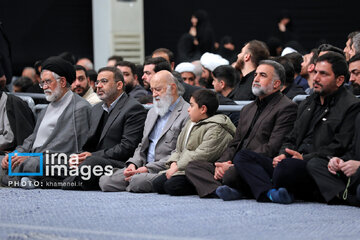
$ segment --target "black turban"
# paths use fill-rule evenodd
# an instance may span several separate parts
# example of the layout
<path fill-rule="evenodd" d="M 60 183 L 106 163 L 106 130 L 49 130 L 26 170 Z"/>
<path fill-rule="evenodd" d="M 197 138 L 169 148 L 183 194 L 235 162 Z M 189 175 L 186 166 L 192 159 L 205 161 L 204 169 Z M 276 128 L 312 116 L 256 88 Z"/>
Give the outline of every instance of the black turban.
<path fill-rule="evenodd" d="M 41 70 L 48 70 L 54 72 L 60 76 L 65 77 L 67 82 L 71 85 L 76 78 L 76 74 L 74 66 L 72 65 L 67 61 L 62 58 L 57 56 L 52 56 L 54 57 L 50 57 L 43 62 L 41 66 L 42 66 Z"/>

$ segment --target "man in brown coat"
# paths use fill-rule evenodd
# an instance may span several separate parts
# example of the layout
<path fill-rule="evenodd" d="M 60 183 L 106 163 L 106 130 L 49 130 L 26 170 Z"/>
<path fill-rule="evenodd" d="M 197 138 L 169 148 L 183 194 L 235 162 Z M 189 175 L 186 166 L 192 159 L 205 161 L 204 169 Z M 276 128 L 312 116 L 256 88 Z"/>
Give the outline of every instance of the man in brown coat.
<path fill-rule="evenodd" d="M 280 149 L 284 137 L 292 130 L 294 122 L 296 118 L 297 105 L 290 100 L 279 91 L 285 79 L 285 71 L 283 66 L 272 60 L 265 60 L 260 62 L 256 70 L 252 88 L 253 93 L 257 96 L 256 100 L 243 108 L 240 114 L 239 122 L 234 139 L 229 145 L 221 157 L 215 164 L 206 162 L 195 161 L 190 163 L 186 170 L 186 175 L 196 188 L 199 196 L 204 197 L 213 196 L 216 192 L 217 188 L 225 184 L 231 179 L 237 178 L 232 162 L 237 152 L 243 149 L 247 149 L 270 157 L 274 157 Z"/>

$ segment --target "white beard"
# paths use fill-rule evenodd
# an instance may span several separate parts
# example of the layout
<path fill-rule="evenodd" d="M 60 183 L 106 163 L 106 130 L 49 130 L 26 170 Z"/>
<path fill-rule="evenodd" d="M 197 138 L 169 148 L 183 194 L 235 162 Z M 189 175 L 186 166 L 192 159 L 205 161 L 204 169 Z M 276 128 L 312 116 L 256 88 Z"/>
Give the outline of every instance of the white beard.
<path fill-rule="evenodd" d="M 49 89 L 44 90 L 45 96 L 47 101 L 52 102 L 53 102 L 59 99 L 61 95 L 61 88 L 60 84 L 57 84 L 57 85 L 54 91 L 52 91 Z"/>
<path fill-rule="evenodd" d="M 267 95 L 272 91 L 273 87 L 273 85 L 271 84 L 267 85 L 269 86 L 262 87 L 258 85 L 252 86 L 252 93 L 256 96 L 262 96 Z"/>
<path fill-rule="evenodd" d="M 166 96 L 153 98 L 153 106 L 155 110 L 156 113 L 162 117 L 168 112 L 169 108 L 171 105 L 173 100 L 173 96 L 171 94 L 171 88 L 168 88 L 165 95 Z"/>

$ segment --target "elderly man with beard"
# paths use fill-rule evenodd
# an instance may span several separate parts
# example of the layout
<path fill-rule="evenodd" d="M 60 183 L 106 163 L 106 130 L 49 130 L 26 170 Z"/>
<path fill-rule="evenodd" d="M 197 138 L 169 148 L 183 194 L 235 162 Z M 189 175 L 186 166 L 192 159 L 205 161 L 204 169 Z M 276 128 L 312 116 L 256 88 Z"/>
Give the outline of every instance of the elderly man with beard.
<path fill-rule="evenodd" d="M 25 139 L 23 144 L 17 147 L 16 151 L 20 153 L 40 153 L 48 151 L 51 153 L 62 153 L 69 154 L 79 151 L 85 142 L 87 133 L 89 129 L 91 107 L 88 102 L 70 90 L 70 85 L 75 79 L 75 69 L 71 64 L 59 57 L 50 57 L 42 63 L 42 68 L 40 85 L 44 90 L 46 98 L 50 103 L 39 115 L 37 121 L 34 131 L 29 137 Z M 13 156 L 11 163 L 12 172 L 32 173 L 37 172 L 44 166 L 39 166 L 39 158 L 33 157 Z M 2 159 L 2 169 L 8 169 L 8 154 Z M 42 176 L 60 179 L 64 178 L 57 173 L 56 176 Z M 2 178 L 2 183 L 7 185 L 8 176 Z"/>
<path fill-rule="evenodd" d="M 252 87 L 253 94 L 257 96 L 256 100 L 244 107 L 241 111 L 238 125 L 234 139 L 230 143 L 220 158 L 215 164 L 202 161 L 195 161 L 190 163 L 185 171 L 187 177 L 195 187 L 200 197 L 219 197 L 225 200 L 237 199 L 241 197 L 240 193 L 236 189 L 242 189 L 243 183 L 236 185 L 241 182 L 236 173 L 233 163 L 239 159 L 240 154 L 245 153 L 262 155 L 270 158 L 276 156 L 286 135 L 292 130 L 294 122 L 296 118 L 297 105 L 281 93 L 280 90 L 285 80 L 285 71 L 283 65 L 271 60 L 262 60 L 254 73 L 254 79 Z M 255 166 L 260 164 L 255 160 L 248 161 Z"/>
<path fill-rule="evenodd" d="M 103 191 L 119 191 L 142 192 L 152 192 L 152 181 L 158 176 L 158 172 L 166 169 L 165 164 L 176 146 L 177 138 L 181 130 L 184 126 L 188 119 L 188 115 L 187 111 L 189 104 L 178 94 L 179 82 L 169 71 L 163 70 L 156 73 L 152 78 L 150 83 L 153 94 L 153 107 L 148 113 L 145 124 L 142 141 L 137 148 L 133 157 L 126 162 L 126 168 L 116 170 L 112 176 L 101 176 L 99 185 Z"/>
<path fill-rule="evenodd" d="M 90 79 L 88 75 L 87 71 L 83 66 L 79 65 L 75 65 L 76 74 L 76 78 L 74 82 L 72 83 L 71 88 L 72 91 L 78 94 L 86 100 L 92 105 L 94 105 L 100 102 L 102 102 L 101 101 L 97 95 L 90 86 Z"/>

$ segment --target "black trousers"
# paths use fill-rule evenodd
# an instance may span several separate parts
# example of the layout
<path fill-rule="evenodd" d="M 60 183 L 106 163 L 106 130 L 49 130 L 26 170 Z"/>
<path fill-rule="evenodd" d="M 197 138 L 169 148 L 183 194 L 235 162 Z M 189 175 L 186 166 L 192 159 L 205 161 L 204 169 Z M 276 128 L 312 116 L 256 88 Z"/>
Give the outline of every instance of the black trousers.
<path fill-rule="evenodd" d="M 96 168 L 104 170 L 106 166 L 111 166 L 114 168 L 121 168 L 126 167 L 124 163 L 120 161 L 109 159 L 94 156 L 90 156 L 83 161 L 79 166 L 79 176 L 71 176 L 66 178 L 63 182 L 69 183 L 73 182 L 76 187 L 70 187 L 66 186 L 62 188 L 65 190 L 76 190 L 80 189 L 87 190 L 100 190 L 99 181 L 100 177 L 104 174 L 98 173 L 100 174 L 94 174 L 94 169 Z"/>
<path fill-rule="evenodd" d="M 203 161 L 192 161 L 187 165 L 185 173 L 187 178 L 193 185 L 196 189 L 197 193 L 200 197 L 211 197 L 217 188 L 218 187 L 223 185 L 227 185 L 231 187 L 237 188 L 237 189 L 242 187 L 237 184 L 241 184 L 238 180 L 238 176 L 234 167 L 230 167 L 225 173 L 222 180 L 215 180 L 214 177 L 215 167 L 214 163 L 207 162 Z"/>
<path fill-rule="evenodd" d="M 266 194 L 270 189 L 283 187 L 295 195 L 296 198 L 309 200 L 313 199 L 313 193 L 315 186 L 315 184 L 306 170 L 306 162 L 300 159 L 290 158 L 283 159 L 274 169 L 272 163 L 273 159 L 248 150 L 240 150 L 235 156 L 233 161 L 236 169 L 239 175 L 248 185 L 257 201 L 268 201 Z"/>
<path fill-rule="evenodd" d="M 360 168 L 354 175 L 350 177 L 350 182 L 348 189 L 348 199 L 343 199 L 343 194 L 347 184 L 349 180 L 343 173 L 341 173 L 334 175 L 328 171 L 328 160 L 321 158 L 314 158 L 309 161 L 307 167 L 309 173 L 315 181 L 323 197 L 328 204 L 333 200 L 337 200 L 337 196 L 342 200 L 344 200 L 350 204 L 354 206 L 353 201 L 357 201 L 350 198 L 355 198 L 357 186 L 360 184 Z"/>
<path fill-rule="evenodd" d="M 153 182 L 153 188 L 154 192 L 156 192 L 160 194 L 167 194 L 175 196 L 191 195 L 196 194 L 196 191 L 193 185 L 187 179 L 185 175 L 179 175 L 173 176 L 169 179 L 166 178 L 166 174 L 164 173 L 156 178 Z"/>

